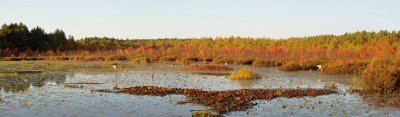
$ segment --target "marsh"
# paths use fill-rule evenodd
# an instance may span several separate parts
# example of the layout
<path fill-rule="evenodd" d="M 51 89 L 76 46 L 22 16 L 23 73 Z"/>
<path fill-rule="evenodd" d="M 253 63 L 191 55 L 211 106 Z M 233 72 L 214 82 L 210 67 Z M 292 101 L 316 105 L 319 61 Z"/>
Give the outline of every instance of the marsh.
<path fill-rule="evenodd" d="M 271 100 L 256 100 L 251 102 L 257 104 L 249 109 L 238 111 L 233 111 L 222 114 L 219 116 L 242 116 L 246 115 L 259 116 L 346 116 L 359 116 L 363 115 L 376 116 L 382 115 L 395 116 L 400 114 L 397 108 L 391 107 L 385 103 L 394 96 L 362 96 L 352 92 L 350 88 L 352 79 L 352 76 L 324 75 L 316 71 L 285 72 L 281 71 L 274 67 L 256 67 L 236 65 L 228 65 L 235 70 L 245 67 L 247 67 L 260 75 L 261 79 L 241 80 L 232 80 L 226 76 L 207 74 L 197 74 L 208 72 L 213 73 L 217 71 L 186 71 L 181 69 L 181 67 L 172 67 L 168 64 L 160 64 L 156 63 L 148 64 L 133 64 L 126 62 L 120 62 L 122 68 L 118 72 L 118 81 L 115 81 L 115 73 L 111 64 L 103 62 L 90 62 L 74 61 L 73 64 L 68 61 L 20 61 L 18 62 L 1 62 L 2 69 L 12 69 L 16 70 L 29 69 L 43 70 L 43 72 L 35 73 L 22 73 L 7 75 L 2 75 L 0 79 L 1 97 L 2 101 L 0 104 L 0 116 L 190 116 L 199 111 L 206 111 L 214 114 L 218 114 L 209 107 L 200 104 L 186 103 L 181 104 L 189 98 L 184 95 L 174 94 L 163 96 L 141 95 L 135 95 L 120 93 L 99 92 L 96 90 L 112 90 L 114 83 L 118 83 L 119 88 L 125 88 L 139 86 L 153 86 L 171 88 L 184 88 L 197 89 L 207 91 L 223 91 L 245 89 L 323 89 L 334 84 L 334 90 L 339 93 L 310 97 L 292 98 L 278 97 Z M 228 73 L 231 71 L 219 71 L 219 73 Z M 9 67 L 17 64 L 21 67 Z M 50 68 L 45 67 L 45 65 L 50 66 Z"/>

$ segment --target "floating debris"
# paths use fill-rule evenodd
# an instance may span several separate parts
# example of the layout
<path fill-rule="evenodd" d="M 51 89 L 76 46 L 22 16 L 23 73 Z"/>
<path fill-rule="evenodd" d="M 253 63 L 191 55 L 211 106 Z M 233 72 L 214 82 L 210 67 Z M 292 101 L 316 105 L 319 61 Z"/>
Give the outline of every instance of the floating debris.
<path fill-rule="evenodd" d="M 78 84 L 104 84 L 106 83 L 102 83 L 90 82 L 80 82 L 76 83 L 64 83 L 69 85 Z"/>
<path fill-rule="evenodd" d="M 188 100 L 186 101 L 195 104 L 200 104 L 208 107 L 212 107 L 212 110 L 221 114 L 233 111 L 243 111 L 248 109 L 256 105 L 256 104 L 251 101 L 258 100 L 270 100 L 277 97 L 296 98 L 300 98 L 305 96 L 316 97 L 316 96 L 337 93 L 336 91 L 321 89 L 290 89 L 286 90 L 282 89 L 246 89 L 223 91 L 205 91 L 198 89 L 190 89 L 172 88 L 168 88 L 152 86 L 138 86 L 136 87 L 124 88 L 118 93 L 126 93 L 136 95 L 144 95 L 161 96 L 165 96 L 171 94 L 181 94 L 187 96 Z"/>
<path fill-rule="evenodd" d="M 206 72 L 203 72 L 199 73 L 195 73 L 193 74 L 205 75 L 218 76 L 228 76 L 231 74 L 229 73 L 212 73 Z"/>
<path fill-rule="evenodd" d="M 226 66 L 220 65 L 215 65 L 211 64 L 209 65 L 205 64 L 207 65 L 193 65 L 187 66 L 181 69 L 186 70 L 221 70 L 225 71 L 227 70 L 231 70 L 233 69 Z"/>
<path fill-rule="evenodd" d="M 67 88 L 81 88 L 81 89 L 85 87 L 81 85 L 71 84 L 65 84 L 64 87 Z"/>

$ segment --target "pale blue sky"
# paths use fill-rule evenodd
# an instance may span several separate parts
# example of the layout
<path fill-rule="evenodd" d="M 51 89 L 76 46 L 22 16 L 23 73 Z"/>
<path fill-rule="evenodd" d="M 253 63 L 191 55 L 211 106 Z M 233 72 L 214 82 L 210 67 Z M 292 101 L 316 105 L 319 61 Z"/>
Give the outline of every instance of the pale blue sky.
<path fill-rule="evenodd" d="M 59 28 L 64 30 L 67 34 L 72 35 L 78 38 L 90 36 L 104 36 L 120 38 L 152 38 L 177 37 L 181 38 L 194 37 L 239 36 L 282 38 L 324 34 L 341 34 L 345 32 L 354 32 L 360 30 L 374 31 L 383 30 L 400 30 L 400 15 L 397 14 L 400 9 L 400 0 L 0 0 L 0 23 L 23 22 L 29 27 L 40 26 L 49 32 Z"/>

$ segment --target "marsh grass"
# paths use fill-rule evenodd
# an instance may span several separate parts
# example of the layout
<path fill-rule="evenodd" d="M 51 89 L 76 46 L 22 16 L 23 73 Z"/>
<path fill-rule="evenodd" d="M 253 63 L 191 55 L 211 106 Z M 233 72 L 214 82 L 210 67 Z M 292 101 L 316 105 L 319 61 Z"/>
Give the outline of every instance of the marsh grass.
<path fill-rule="evenodd" d="M 298 63 L 291 61 L 293 62 L 289 62 L 285 64 L 284 64 L 278 68 L 280 69 L 278 70 L 287 71 L 300 71 L 301 69 L 300 63 L 299 65 Z"/>
<path fill-rule="evenodd" d="M 252 65 L 258 67 L 273 67 L 282 66 L 283 62 L 284 61 L 276 60 L 265 60 L 257 59 L 253 61 Z"/>
<path fill-rule="evenodd" d="M 226 66 L 222 65 L 208 64 L 204 64 L 206 65 L 190 65 L 183 68 L 181 69 L 186 70 L 221 70 L 225 71 L 228 70 L 232 70 L 232 69 Z"/>
<path fill-rule="evenodd" d="M 369 62 L 367 61 L 356 60 L 354 61 L 335 61 L 329 62 L 327 63 L 322 65 L 322 69 L 321 72 L 325 74 L 329 74 L 346 75 L 360 75 L 366 68 Z"/>
<path fill-rule="evenodd" d="M 177 64 L 189 64 L 193 62 L 194 60 L 190 58 L 185 57 L 185 58 L 176 59 L 175 62 Z"/>
<path fill-rule="evenodd" d="M 213 58 L 212 61 L 214 63 L 219 64 L 223 64 L 227 63 L 231 64 L 234 62 L 232 60 L 224 57 L 215 57 L 217 58 Z"/>
<path fill-rule="evenodd" d="M 112 72 L 115 70 L 111 67 L 113 63 L 118 63 L 119 65 L 118 69 L 120 70 L 124 70 L 128 69 L 133 68 L 133 64 L 128 63 L 130 62 L 109 61 L 94 62 L 92 61 L 86 62 L 88 61 L 3 61 L 0 63 L 2 71 L 3 70 L 35 70 L 56 71 L 99 71 Z"/>
<path fill-rule="evenodd" d="M 149 58 L 143 57 L 136 57 L 132 59 L 129 61 L 135 64 L 146 64 L 151 62 Z"/>
<path fill-rule="evenodd" d="M 317 64 L 318 65 L 322 63 L 324 62 L 321 60 L 306 60 L 304 61 L 299 62 L 293 61 L 291 61 L 286 63 L 279 67 L 280 70 L 285 71 L 296 71 L 313 70 L 318 70 Z"/>
<path fill-rule="evenodd" d="M 398 57 L 390 56 L 392 57 L 386 57 L 374 58 L 362 74 L 361 77 L 362 86 L 363 86 L 365 90 L 371 92 L 375 92 L 383 94 L 390 93 L 399 93 L 400 87 L 400 58 Z"/>
<path fill-rule="evenodd" d="M 254 60 L 253 58 L 237 58 L 233 59 L 233 64 L 240 65 L 252 65 L 252 64 Z"/>
<path fill-rule="evenodd" d="M 209 111 L 195 111 L 192 113 L 192 117 L 224 117 L 222 115 L 216 114 Z"/>
<path fill-rule="evenodd" d="M 232 79 L 258 79 L 261 77 L 258 74 L 250 70 L 252 69 L 249 68 L 243 68 L 238 71 L 234 72 L 231 73 L 229 78 Z"/>
<path fill-rule="evenodd" d="M 390 105 L 396 107 L 400 107 L 400 97 L 396 97 L 398 98 L 391 99 L 388 103 Z"/>
<path fill-rule="evenodd" d="M 0 76 L 1 78 L 8 77 L 13 77 L 18 76 L 18 73 L 12 72 L 11 73 L 7 72 L 0 72 Z"/>

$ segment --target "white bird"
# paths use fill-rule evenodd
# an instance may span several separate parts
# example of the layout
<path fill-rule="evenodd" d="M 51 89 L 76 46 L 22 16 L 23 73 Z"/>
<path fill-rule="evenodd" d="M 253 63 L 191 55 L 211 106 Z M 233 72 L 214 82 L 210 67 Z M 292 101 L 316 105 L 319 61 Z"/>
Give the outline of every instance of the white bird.
<path fill-rule="evenodd" d="M 117 80 L 117 64 L 115 63 L 113 63 L 113 67 L 115 70 L 115 78 L 116 82 L 115 80 L 115 87 L 114 85 L 113 89 L 118 89 Z"/>
<path fill-rule="evenodd" d="M 318 69 L 321 70 L 322 70 L 322 65 L 317 65 Z"/>
<path fill-rule="evenodd" d="M 116 69 L 117 69 L 117 64 L 115 63 L 113 63 L 113 68 Z"/>

